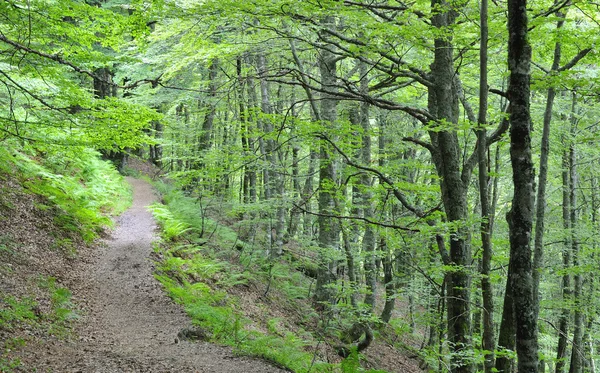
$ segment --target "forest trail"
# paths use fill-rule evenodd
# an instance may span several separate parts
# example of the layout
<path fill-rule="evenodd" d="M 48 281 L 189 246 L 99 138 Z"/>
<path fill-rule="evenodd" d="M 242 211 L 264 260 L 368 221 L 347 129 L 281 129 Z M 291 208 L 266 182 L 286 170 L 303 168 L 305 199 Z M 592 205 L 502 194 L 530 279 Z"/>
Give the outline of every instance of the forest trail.
<path fill-rule="evenodd" d="M 221 372 L 225 373 L 284 372 L 263 361 L 234 356 L 231 349 L 203 342 L 176 341 L 177 333 L 190 325 L 190 321 L 181 308 L 170 300 L 153 276 L 152 242 L 155 238 L 156 225 L 151 213 L 145 208 L 156 199 L 148 182 L 128 177 L 129 183 L 133 186 L 134 198 L 132 207 L 118 218 L 116 229 L 100 250 L 73 268 L 75 272 L 71 286 L 75 302 L 85 310 L 76 331 L 79 340 L 69 342 L 59 341 L 48 343 L 29 353 L 35 356 L 35 366 L 43 372 L 75 373 L 160 372 Z"/>

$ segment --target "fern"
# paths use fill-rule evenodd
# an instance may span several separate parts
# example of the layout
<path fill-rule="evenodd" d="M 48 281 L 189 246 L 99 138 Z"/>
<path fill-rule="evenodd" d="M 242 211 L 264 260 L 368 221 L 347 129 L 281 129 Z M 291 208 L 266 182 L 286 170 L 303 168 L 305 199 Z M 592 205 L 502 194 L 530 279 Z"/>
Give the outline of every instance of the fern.
<path fill-rule="evenodd" d="M 46 208 L 54 208 L 57 212 L 54 222 L 65 230 L 80 234 L 87 242 L 91 242 L 105 226 L 112 224 L 106 213 L 123 211 L 131 202 L 131 194 L 123 179 L 117 172 L 112 165 L 100 159 L 100 155 L 96 151 L 84 148 L 70 149 L 45 148 L 43 159 L 33 158 L 37 150 L 31 147 L 14 147 L 10 157 L 4 148 L 0 153 L 0 159 L 5 160 L 10 163 L 4 169 L 10 168 L 16 170 L 15 174 L 20 177 L 23 185 L 29 192 L 45 197 L 50 204 Z"/>
<path fill-rule="evenodd" d="M 173 240 L 194 229 L 189 224 L 177 218 L 166 205 L 155 203 L 149 206 L 150 209 L 162 228 L 163 237 L 168 240 Z"/>

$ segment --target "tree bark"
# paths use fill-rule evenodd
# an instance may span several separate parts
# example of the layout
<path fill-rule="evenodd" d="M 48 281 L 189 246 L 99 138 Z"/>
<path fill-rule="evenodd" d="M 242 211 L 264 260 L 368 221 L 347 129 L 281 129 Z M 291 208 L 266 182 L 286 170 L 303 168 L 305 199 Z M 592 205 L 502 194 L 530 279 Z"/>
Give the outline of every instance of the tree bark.
<path fill-rule="evenodd" d="M 384 323 L 388 323 L 392 316 L 393 311 L 395 307 L 395 299 L 396 285 L 394 275 L 392 259 L 391 254 L 387 245 L 385 235 L 379 235 L 379 250 L 383 256 L 384 285 L 385 289 L 385 300 L 383 309 L 380 317 Z M 385 154 L 386 140 L 386 121 L 384 117 L 380 115 L 378 119 L 379 128 L 378 139 L 378 152 L 379 156 L 378 163 L 379 167 L 384 167 L 386 160 Z"/>
<path fill-rule="evenodd" d="M 550 87 L 547 92 L 547 96 L 546 105 L 543 118 L 543 124 L 540 159 L 537 196 L 536 201 L 536 219 L 534 248 L 533 271 L 534 296 L 539 297 L 539 292 L 540 272 L 542 267 L 543 255 L 543 240 L 545 221 L 546 193 L 549 150 L 550 126 L 552 118 L 552 113 L 554 101 L 556 94 L 554 87 Z M 555 46 L 553 62 L 551 69 L 551 73 L 555 73 L 559 69 L 561 57 L 561 43 L 557 42 Z M 564 13 L 557 13 L 557 17 L 561 18 L 557 23 L 557 29 L 563 28 L 564 20 Z M 538 308 L 535 315 L 540 313 Z"/>
<path fill-rule="evenodd" d="M 578 185 L 577 160 L 574 138 L 576 134 L 576 128 L 577 122 L 575 115 L 577 96 L 573 91 L 571 114 L 571 142 L 569 150 L 570 205 L 571 233 L 572 268 L 575 269 L 573 295 L 574 304 L 573 337 L 569 373 L 581 373 L 583 364 L 583 353 L 584 349 L 583 342 L 583 321 L 584 317 L 583 313 L 582 294 L 583 280 L 581 272 L 579 270 L 580 262 L 579 255 L 578 222 L 577 191 Z"/>
<path fill-rule="evenodd" d="M 319 212 L 318 223 L 319 228 L 318 241 L 321 251 L 315 291 L 315 301 L 328 304 L 333 298 L 332 290 L 327 286 L 334 281 L 333 264 L 331 257 L 327 252 L 338 250 L 339 230 L 336 221 L 328 216 L 335 214 L 335 193 L 334 189 L 336 184 L 333 151 L 327 141 L 321 141 L 319 155 L 319 195 L 318 208 Z M 321 119 L 326 126 L 333 126 L 337 118 L 337 100 L 335 96 L 327 91 L 333 91 L 337 85 L 337 60 L 334 54 L 326 49 L 320 49 L 318 61 L 320 73 L 322 94 L 320 111 Z M 326 28 L 334 26 L 335 22 L 334 18 L 330 16 L 323 19 L 322 26 Z"/>
<path fill-rule="evenodd" d="M 246 130 L 245 130 L 248 148 L 248 155 L 253 157 L 257 146 L 256 139 L 251 136 L 252 130 L 250 127 L 251 123 L 257 123 L 257 117 L 255 112 L 258 105 L 258 97 L 256 91 L 256 85 L 255 80 L 250 73 L 247 77 L 246 81 L 248 98 L 247 99 L 248 103 L 247 108 L 248 115 L 246 117 Z M 258 201 L 258 179 L 257 166 L 255 161 L 249 162 L 247 166 L 248 178 L 249 199 L 252 203 Z M 248 65 L 252 64 L 252 58 L 248 57 Z"/>
<path fill-rule="evenodd" d="M 507 278 L 504 299 L 502 317 L 500 325 L 500 331 L 498 339 L 498 350 L 506 352 L 514 351 L 516 340 L 515 341 L 516 329 L 513 301 L 513 293 L 510 279 L 512 277 L 510 267 L 508 268 Z M 497 357 L 495 367 L 499 373 L 512 373 L 513 371 L 514 362 L 505 352 L 503 354 Z"/>
<path fill-rule="evenodd" d="M 594 273 L 590 273 L 588 284 L 588 306 L 586 332 L 583 339 L 585 346 L 585 353 L 584 370 L 588 373 L 595 373 L 596 369 L 594 359 L 595 355 L 594 344 L 591 331 L 594 324 L 597 318 L 597 313 L 594 312 L 595 306 L 593 305 L 596 298 L 596 281 Z M 593 176 L 590 181 L 591 197 L 591 213 L 592 221 L 591 221 L 593 229 L 597 229 L 598 223 L 598 210 L 599 206 L 598 189 L 598 180 L 596 176 Z M 595 240 L 592 244 L 592 254 L 591 261 L 596 262 L 598 249 L 598 245 Z"/>
<path fill-rule="evenodd" d="M 563 373 L 565 369 L 567 352 L 570 315 L 570 309 L 564 304 L 559 320 L 558 333 L 557 355 L 556 360 L 555 373 Z M 568 152 L 564 151 L 562 159 L 562 208 L 563 228 L 567 231 L 571 230 L 570 201 L 570 187 L 569 164 L 569 159 Z M 571 293 L 570 289 L 571 285 L 570 275 L 568 269 L 571 264 L 571 254 L 570 235 L 567 235 L 562 254 L 563 264 L 563 274 L 561 283 L 561 287 L 563 302 L 567 302 L 570 298 Z"/>
<path fill-rule="evenodd" d="M 153 135 L 157 142 L 154 144 L 149 146 L 149 161 L 158 167 L 162 167 L 162 161 L 163 149 L 161 144 L 161 140 L 163 135 L 164 126 L 161 121 L 156 120 L 152 122 L 152 127 L 153 127 L 152 131 Z"/>
<path fill-rule="evenodd" d="M 461 155 L 457 132 L 453 127 L 458 121 L 458 97 L 455 85 L 455 73 L 453 63 L 453 47 L 451 37 L 435 38 L 434 60 L 431 66 L 431 76 L 433 83 L 428 92 L 429 111 L 445 127 L 451 127 L 441 131 L 430 131 L 429 133 L 434 150 L 433 157 L 437 172 L 440 178 L 443 205 L 448 222 L 457 222 L 457 228 L 450 233 L 450 263 L 454 268 L 448 275 L 448 294 L 447 311 L 448 337 L 451 350 L 451 373 L 469 373 L 473 371 L 470 312 L 470 280 L 469 269 L 471 258 L 469 246 L 466 241 L 467 233 L 463 224 L 467 216 L 467 186 L 461 178 Z M 439 29 L 453 25 L 457 14 L 447 0 L 432 0 L 432 8 L 437 9 L 432 19 L 432 24 Z"/>
<path fill-rule="evenodd" d="M 376 242 L 375 230 L 371 224 L 366 224 L 362 241 L 362 251 L 365 255 L 364 259 L 365 279 L 367 290 L 364 301 L 370 308 L 372 312 L 375 306 L 377 286 L 377 269 L 375 264 L 376 258 L 375 254 Z M 361 163 L 365 165 L 371 165 L 371 154 L 372 148 L 371 143 L 369 105 L 367 102 L 360 103 L 359 117 L 362 130 Z M 370 219 L 373 218 L 373 207 L 371 187 L 372 185 L 370 173 L 363 172 L 360 177 L 360 185 L 359 189 L 361 206 L 363 211 L 363 216 Z M 359 73 L 361 77 L 360 85 L 360 89 L 363 94 L 368 94 L 368 87 L 369 81 L 367 77 L 368 73 L 368 67 L 363 61 L 359 61 Z"/>
<path fill-rule="evenodd" d="M 481 36 L 480 47 L 480 64 L 479 107 L 477 139 L 478 168 L 479 174 L 478 180 L 481 209 L 481 235 L 482 243 L 481 280 L 483 311 L 483 348 L 486 352 L 484 356 L 484 373 L 491 373 L 494 367 L 495 350 L 494 319 L 493 290 L 490 277 L 492 254 L 492 247 L 490 233 L 490 220 L 491 210 L 488 187 L 489 180 L 488 171 L 488 151 L 486 126 L 487 122 L 488 76 L 487 67 L 488 57 L 487 53 L 488 35 L 488 0 L 482 0 L 480 11 L 480 32 Z"/>
<path fill-rule="evenodd" d="M 242 66 L 243 62 L 241 56 L 236 59 L 237 87 L 237 93 L 240 127 L 240 136 L 244 157 L 247 160 L 252 154 L 251 147 L 252 149 L 248 128 L 249 124 L 247 107 L 244 100 L 244 89 L 245 81 L 242 72 Z M 242 191 L 241 199 L 244 204 L 255 202 L 250 199 L 250 174 L 254 172 L 252 164 L 245 164 L 242 174 Z"/>
<path fill-rule="evenodd" d="M 209 93 L 208 94 L 207 102 L 203 105 L 206 112 L 202 124 L 201 132 L 199 137 L 198 150 L 199 153 L 203 153 L 209 149 L 211 145 L 211 134 L 213 133 L 214 119 L 216 115 L 217 84 L 217 77 L 219 69 L 219 58 L 212 58 L 208 67 L 209 71 L 208 78 L 209 81 L 208 86 Z"/>
<path fill-rule="evenodd" d="M 396 288 L 394 280 L 394 276 L 392 259 L 388 249 L 385 244 L 385 238 L 380 237 L 379 241 L 379 245 L 380 251 L 385 252 L 382 262 L 383 262 L 384 279 L 385 293 L 385 301 L 383 309 L 381 315 L 381 319 L 384 323 L 388 323 L 390 321 L 395 305 L 395 292 Z"/>
<path fill-rule="evenodd" d="M 530 83 L 531 49 L 527 39 L 528 29 L 527 0 L 508 0 L 508 30 L 509 34 L 508 51 L 509 82 L 508 95 L 511 104 L 510 121 L 510 155 L 513 174 L 514 195 L 511 208 L 507 216 L 509 228 L 510 254 L 509 265 L 512 271 L 509 279 L 513 292 L 513 301 L 516 329 L 516 347 L 519 373 L 538 373 L 538 363 L 537 320 L 536 314 L 537 300 L 533 292 L 531 236 L 532 232 L 534 199 L 534 170 L 531 151 Z"/>
<path fill-rule="evenodd" d="M 96 98 L 103 99 L 107 97 L 117 97 L 117 85 L 113 83 L 113 74 L 109 67 L 95 69 L 93 83 L 94 94 Z M 127 153 L 124 151 L 108 149 L 99 149 L 104 158 L 112 162 L 119 171 L 119 172 L 123 172 L 125 166 L 127 161 Z"/>
<path fill-rule="evenodd" d="M 262 124 L 262 128 L 267 138 L 264 142 L 262 149 L 262 155 L 266 161 L 267 165 L 263 171 L 263 180 L 264 196 L 265 200 L 271 200 L 275 207 L 275 216 L 269 219 L 271 223 L 269 229 L 270 233 L 269 256 L 277 256 L 282 253 L 282 249 L 285 225 L 285 208 L 283 207 L 281 199 L 284 182 L 282 172 L 277 172 L 279 168 L 276 159 L 276 140 L 274 139 L 273 126 L 271 118 L 261 119 Z M 263 114 L 268 115 L 273 114 L 273 110 L 270 95 L 269 83 L 267 79 L 267 64 L 264 52 L 260 52 L 257 57 L 258 72 L 260 84 L 261 100 L 261 110 Z"/>

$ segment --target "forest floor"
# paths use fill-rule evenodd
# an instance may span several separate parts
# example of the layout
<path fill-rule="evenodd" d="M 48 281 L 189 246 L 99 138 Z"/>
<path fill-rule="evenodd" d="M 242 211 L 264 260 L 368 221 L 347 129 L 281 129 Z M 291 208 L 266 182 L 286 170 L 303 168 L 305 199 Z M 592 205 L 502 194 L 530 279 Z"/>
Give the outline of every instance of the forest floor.
<path fill-rule="evenodd" d="M 134 189 L 133 206 L 118 218 L 115 230 L 97 247 L 81 248 L 75 256 L 61 262 L 54 271 L 58 268 L 57 280 L 73 292 L 72 301 L 76 306 L 80 319 L 66 337 L 48 337 L 25 331 L 26 346 L 20 349 L 18 355 L 23 367 L 15 370 L 30 372 L 99 372 L 103 373 L 122 372 L 267 372 L 282 372 L 282 370 L 260 360 L 235 356 L 231 349 L 204 342 L 192 342 L 177 339 L 178 333 L 190 325 L 190 321 L 181 308 L 169 299 L 153 276 L 152 243 L 155 237 L 156 225 L 150 212 L 144 207 L 154 202 L 155 196 L 150 185 L 144 181 L 128 178 Z M 33 261 L 42 266 L 50 266 L 51 257 L 37 257 L 39 253 L 31 252 L 28 268 Z M 14 276 L 28 271 L 13 271 L 13 285 L 18 283 Z M 35 238 L 35 231 L 30 231 L 28 235 Z"/>

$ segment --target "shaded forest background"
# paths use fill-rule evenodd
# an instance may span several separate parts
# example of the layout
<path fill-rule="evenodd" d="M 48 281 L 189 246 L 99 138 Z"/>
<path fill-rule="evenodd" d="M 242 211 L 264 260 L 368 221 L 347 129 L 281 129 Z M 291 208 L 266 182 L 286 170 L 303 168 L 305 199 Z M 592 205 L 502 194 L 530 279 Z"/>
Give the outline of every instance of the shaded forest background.
<path fill-rule="evenodd" d="M 171 187 L 163 186 L 164 204 L 152 207 L 163 228 L 165 257 L 159 277 L 169 292 L 186 305 L 205 292 L 192 287 L 214 274 L 201 259 L 235 260 L 240 269 L 228 287 L 262 281 L 265 298 L 273 288 L 310 306 L 309 335 L 298 345 L 324 342 L 358 371 L 358 352 L 367 354 L 390 330 L 418 341 L 412 350 L 425 370 L 457 373 L 486 372 L 595 372 L 599 336 L 596 274 L 598 263 L 598 65 L 597 44 L 600 15 L 599 4 L 584 0 L 527 1 L 284 1 L 6 1 L 0 3 L 0 140 L 6 165 L 16 157 L 68 161 L 94 149 L 125 173 L 132 157 L 147 159 L 168 177 Z M 316 354 L 294 370 L 307 369 L 324 356 Z M 248 276 L 254 270 L 261 279 Z"/>

